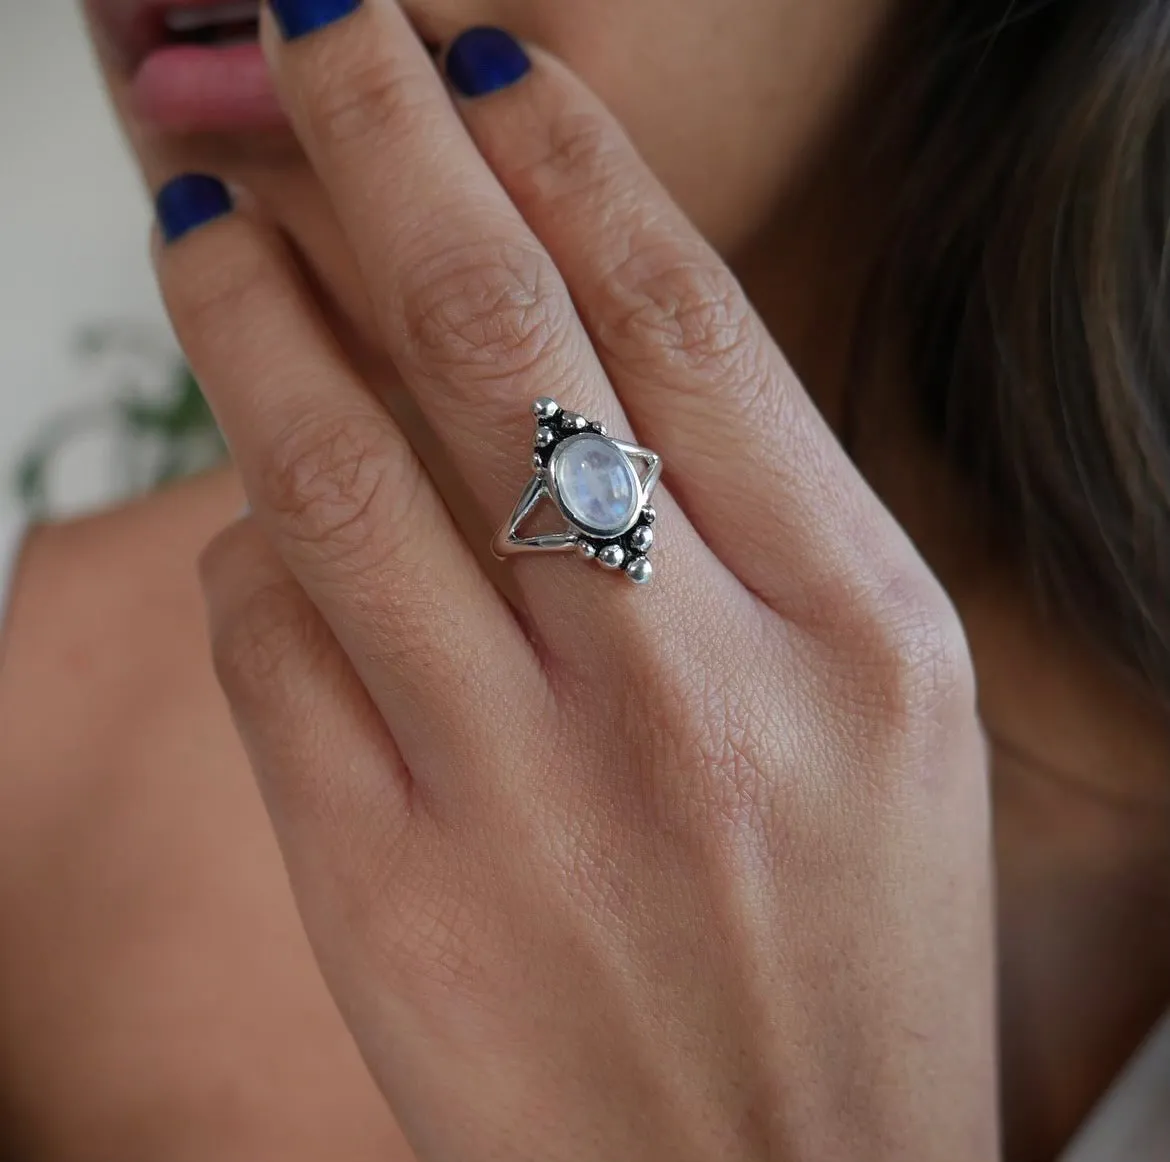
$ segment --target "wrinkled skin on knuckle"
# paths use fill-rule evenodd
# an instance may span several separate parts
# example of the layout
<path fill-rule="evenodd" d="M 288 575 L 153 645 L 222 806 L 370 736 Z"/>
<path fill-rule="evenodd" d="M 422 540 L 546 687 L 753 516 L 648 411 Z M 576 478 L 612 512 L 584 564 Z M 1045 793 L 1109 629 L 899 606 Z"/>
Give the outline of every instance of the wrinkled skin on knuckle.
<path fill-rule="evenodd" d="M 385 150 L 391 146 L 396 135 L 417 121 L 433 103 L 433 96 L 420 74 L 404 70 L 375 53 L 366 59 L 355 62 L 339 61 L 302 79 L 304 104 L 312 138 L 328 146 L 350 149 L 374 148 Z"/>
<path fill-rule="evenodd" d="M 482 405 L 482 387 L 531 375 L 553 376 L 572 320 L 559 280 L 546 255 L 526 247 L 476 243 L 432 256 L 416 274 L 417 290 L 405 306 L 406 329 L 421 364 L 430 371 L 448 377 L 454 389 L 465 388 L 471 402 Z"/>
<path fill-rule="evenodd" d="M 287 659 L 297 654 L 311 658 L 321 652 L 322 636 L 316 613 L 295 581 L 290 577 L 271 580 L 225 603 L 223 611 L 213 622 L 210 629 L 213 666 L 221 687 L 232 704 L 238 708 L 266 705 L 268 692 L 283 682 Z"/>
<path fill-rule="evenodd" d="M 390 513 L 407 510 L 418 484 L 415 471 L 394 471 L 395 460 L 385 428 L 372 416 L 341 416 L 323 420 L 312 416 L 293 424 L 273 442 L 265 468 L 263 493 L 282 521 L 282 530 L 299 544 L 310 548 L 331 562 L 349 561 L 359 568 L 368 554 L 399 526 Z"/>
<path fill-rule="evenodd" d="M 512 147 L 513 155 L 508 167 L 508 183 L 525 199 L 539 199 L 556 210 L 572 206 L 590 207 L 608 204 L 615 192 L 615 175 L 620 156 L 610 129 L 596 114 L 585 112 L 564 112 L 558 109 L 546 115 L 546 131 Z"/>
<path fill-rule="evenodd" d="M 667 373 L 673 370 L 687 373 L 685 381 L 702 381 L 705 390 L 726 392 L 758 374 L 764 347 L 755 315 L 732 272 L 702 252 L 689 254 L 671 245 L 658 244 L 635 250 L 619 264 L 609 279 L 610 299 L 598 338 L 604 348 L 623 363 Z"/>

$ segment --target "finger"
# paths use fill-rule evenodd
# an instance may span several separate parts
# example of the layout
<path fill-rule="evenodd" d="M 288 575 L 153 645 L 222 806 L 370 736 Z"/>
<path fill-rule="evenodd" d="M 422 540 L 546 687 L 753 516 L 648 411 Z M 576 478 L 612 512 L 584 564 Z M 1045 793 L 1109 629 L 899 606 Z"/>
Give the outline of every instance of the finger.
<path fill-rule="evenodd" d="M 486 511 L 498 522 L 511 511 L 531 471 L 533 397 L 552 395 L 622 437 L 632 436 L 559 273 L 487 166 L 454 110 L 445 85 L 396 2 L 367 0 L 344 18 L 292 39 L 281 39 L 271 20 L 261 30 L 282 100 L 332 202 L 365 274 L 385 345 L 427 419 L 445 443 Z M 611 617 L 615 586 L 599 586 L 596 574 L 576 562 L 547 561 L 518 573 L 527 602 L 552 654 L 578 651 L 603 623 L 617 639 L 628 631 L 623 616 Z M 648 630 L 668 616 L 667 575 L 683 586 L 693 572 L 713 565 L 710 555 L 661 492 L 662 528 L 671 544 L 670 568 L 661 572 L 652 596 L 640 598 L 638 615 Z M 519 49 L 511 58 L 480 61 L 480 85 L 523 84 L 528 60 Z"/>
<path fill-rule="evenodd" d="M 539 668 L 514 617 L 476 563 L 410 446 L 371 393 L 346 365 L 278 235 L 247 213 L 231 213 L 224 189 L 212 179 L 187 177 L 175 180 L 159 194 L 160 219 L 172 242 L 158 253 L 160 283 L 180 339 L 225 434 L 260 522 L 331 628 L 384 716 L 409 763 L 447 759 L 453 768 L 467 760 L 468 740 L 494 720 L 506 691 L 529 691 Z M 220 211 L 209 225 L 176 233 L 174 225 L 187 223 L 178 210 L 204 212 L 207 202 Z"/>
<path fill-rule="evenodd" d="M 452 42 L 444 60 L 464 119 L 482 154 L 561 271 L 617 395 L 644 443 L 660 452 L 672 467 L 671 488 L 708 544 L 755 592 L 775 597 L 779 586 L 808 583 L 811 571 L 839 572 L 843 565 L 826 548 L 840 543 L 846 553 L 857 535 L 872 528 L 874 514 L 865 502 L 850 504 L 849 495 L 866 496 L 847 460 L 728 268 L 664 190 L 612 114 L 563 64 L 542 51 L 531 49 L 533 67 L 525 82 L 494 93 L 487 100 L 469 97 L 458 82 L 470 41 L 488 34 L 475 29 Z"/>
<path fill-rule="evenodd" d="M 364 0 L 339 20 L 306 26 L 293 0 L 278 0 L 273 7 L 278 20 L 263 21 L 262 36 L 280 97 L 334 207 L 367 283 L 386 348 L 431 426 L 443 440 L 477 496 L 492 515 L 509 512 L 523 482 L 532 436 L 530 405 L 535 398 L 549 395 L 627 435 L 612 392 L 559 274 L 469 138 L 432 61 L 395 0 Z M 521 55 L 495 74 L 495 81 L 517 80 L 526 63 Z"/>
<path fill-rule="evenodd" d="M 200 562 L 214 665 L 287 854 L 306 874 L 297 877 L 328 896 L 328 885 L 358 851 L 357 866 L 385 865 L 369 858 L 375 851 L 385 855 L 398 845 L 409 823 L 411 779 L 385 722 L 324 619 L 256 523 L 249 518 L 232 525 L 205 550 Z M 299 838 L 308 828 L 315 833 L 303 842 Z"/>
<path fill-rule="evenodd" d="M 254 520 L 244 520 L 225 531 L 203 553 L 201 569 L 214 662 L 273 825 L 296 901 L 323 975 L 346 1017 L 353 1020 L 353 999 L 365 991 L 375 972 L 368 960 L 376 954 L 370 937 L 386 920 L 387 902 L 403 896 L 404 871 L 427 836 L 430 802 L 410 774 L 380 714 L 325 621 Z"/>

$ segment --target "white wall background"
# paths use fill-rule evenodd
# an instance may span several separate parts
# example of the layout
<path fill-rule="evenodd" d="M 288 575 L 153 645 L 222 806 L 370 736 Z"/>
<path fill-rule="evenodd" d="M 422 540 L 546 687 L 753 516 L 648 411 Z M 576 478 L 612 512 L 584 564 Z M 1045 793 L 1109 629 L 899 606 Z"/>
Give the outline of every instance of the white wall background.
<path fill-rule="evenodd" d="M 111 367 L 79 359 L 73 345 L 81 328 L 105 322 L 127 323 L 170 341 L 146 252 L 150 209 L 106 105 L 75 0 L 0 0 L 3 9 L 0 39 L 0 511 L 14 506 L 10 481 L 14 460 L 47 418 L 66 408 L 94 399 L 111 391 Z M 76 463 L 68 481 L 69 500 L 76 505 L 100 497 L 107 468 L 97 455 Z"/>

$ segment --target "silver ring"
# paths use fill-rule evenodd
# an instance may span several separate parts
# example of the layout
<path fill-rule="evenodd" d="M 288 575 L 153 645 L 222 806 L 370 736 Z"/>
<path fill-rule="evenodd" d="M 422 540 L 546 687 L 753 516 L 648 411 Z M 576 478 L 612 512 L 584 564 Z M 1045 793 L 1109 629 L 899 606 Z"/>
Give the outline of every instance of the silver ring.
<path fill-rule="evenodd" d="M 575 551 L 609 570 L 622 570 L 637 585 L 649 584 L 654 571 L 647 556 L 654 542 L 655 511 L 649 503 L 662 473 L 662 459 L 650 450 L 609 437 L 604 426 L 561 408 L 553 399 L 540 398 L 533 405 L 536 426 L 532 464 L 534 471 L 510 518 L 498 532 L 492 549 L 501 558 L 520 553 Z M 563 531 L 526 536 L 519 531 L 546 499 L 551 502 L 568 527 Z"/>

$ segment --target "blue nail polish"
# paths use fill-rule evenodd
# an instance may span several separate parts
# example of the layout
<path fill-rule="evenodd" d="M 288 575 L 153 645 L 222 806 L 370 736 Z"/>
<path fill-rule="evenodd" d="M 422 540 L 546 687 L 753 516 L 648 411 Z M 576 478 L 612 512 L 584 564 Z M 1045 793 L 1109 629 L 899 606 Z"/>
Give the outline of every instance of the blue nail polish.
<path fill-rule="evenodd" d="M 233 211 L 233 202 L 227 187 L 218 178 L 199 174 L 187 174 L 175 178 L 165 185 L 156 195 L 156 212 L 160 228 L 167 243 L 173 243 L 192 231 Z"/>
<path fill-rule="evenodd" d="M 295 40 L 334 23 L 351 14 L 361 7 L 362 0 L 270 0 L 271 8 L 285 40 Z"/>
<path fill-rule="evenodd" d="M 465 97 L 479 97 L 505 88 L 519 81 L 531 69 L 531 61 L 518 41 L 507 32 L 494 27 L 477 27 L 463 32 L 451 45 L 446 56 L 446 73 L 453 87 Z"/>

